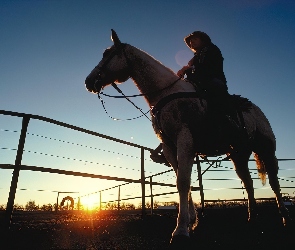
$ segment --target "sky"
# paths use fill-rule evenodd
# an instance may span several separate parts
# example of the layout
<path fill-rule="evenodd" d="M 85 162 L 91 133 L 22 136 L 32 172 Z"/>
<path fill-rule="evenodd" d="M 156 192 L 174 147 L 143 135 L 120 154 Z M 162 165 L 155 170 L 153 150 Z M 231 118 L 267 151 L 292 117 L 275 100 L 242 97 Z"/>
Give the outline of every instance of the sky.
<path fill-rule="evenodd" d="M 145 51 L 176 72 L 193 56 L 183 41 L 184 37 L 194 31 L 199 30 L 206 32 L 222 52 L 224 59 L 224 69 L 230 94 L 240 95 L 247 98 L 260 107 L 269 120 L 277 140 L 277 159 L 294 159 L 295 135 L 294 95 L 295 91 L 295 2 L 291 0 L 251 0 L 161 1 L 78 1 L 63 0 L 59 1 L 0 0 L 0 109 L 43 116 L 144 146 L 150 148 L 155 148 L 159 142 L 152 129 L 150 121 L 144 117 L 130 121 L 114 121 L 108 117 L 96 96 L 86 91 L 84 83 L 85 78 L 101 59 L 103 51 L 112 45 L 110 38 L 112 28 L 116 31 L 121 41 L 132 45 Z M 138 179 L 140 178 L 140 150 L 39 121 L 30 121 L 22 164 Z M 15 203 L 24 204 L 29 200 L 35 200 L 39 204 L 56 202 L 56 191 L 72 192 L 75 197 L 115 186 L 122 183 L 85 178 L 21 171 Z M 21 118 L 0 115 L 0 164 L 14 163 L 21 125 Z M 206 181 L 204 187 L 208 189 L 205 193 L 206 199 L 217 199 L 244 198 L 242 191 L 228 191 L 227 187 L 242 186 L 233 171 L 226 172 L 211 173 L 212 177 L 234 178 L 231 182 Z M 136 117 L 141 114 L 125 100 L 104 98 L 107 111 L 112 116 L 122 120 Z M 0 204 L 6 204 L 11 178 L 11 170 L 0 170 Z M 146 151 L 146 176 L 168 170 L 166 166 L 152 163 Z M 121 187 L 122 196 L 140 195 L 140 186 L 132 184 Z M 287 169 L 279 174 L 284 177 L 294 175 L 294 161 L 281 162 L 280 167 Z M 263 188 L 259 182 L 255 183 L 258 197 L 273 196 L 268 186 Z M 127 94 L 139 93 L 131 80 L 119 86 Z M 119 190 L 115 188 L 103 193 L 104 200 L 116 200 Z M 149 110 L 143 98 L 139 97 L 132 100 L 145 112 Z M 173 172 L 154 180 L 175 183 Z M 177 195 L 166 196 L 166 200 L 177 200 Z M 154 191 L 172 192 L 177 189 L 158 189 Z M 105 88 L 105 93 L 114 94 L 114 90 Z M 225 168 L 232 168 L 231 163 L 224 163 Z M 194 193 L 195 200 L 200 200 L 198 193 Z M 282 191 L 292 193 L 295 189 L 287 189 Z M 196 185 L 196 174 L 192 179 Z M 281 186 L 287 185 L 284 181 Z"/>

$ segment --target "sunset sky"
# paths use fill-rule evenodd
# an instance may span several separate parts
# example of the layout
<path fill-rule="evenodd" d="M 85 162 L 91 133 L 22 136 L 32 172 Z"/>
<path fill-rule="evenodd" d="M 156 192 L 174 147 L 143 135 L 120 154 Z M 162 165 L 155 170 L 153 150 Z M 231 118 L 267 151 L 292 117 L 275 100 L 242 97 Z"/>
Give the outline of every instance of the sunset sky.
<path fill-rule="evenodd" d="M 84 84 L 85 78 L 101 59 L 103 51 L 113 43 L 110 39 L 111 29 L 115 30 L 122 41 L 142 49 L 176 72 L 193 56 L 183 41 L 184 37 L 193 31 L 200 30 L 206 32 L 221 50 L 224 58 L 224 69 L 230 93 L 241 95 L 248 98 L 262 109 L 270 122 L 277 139 L 277 159 L 295 158 L 295 117 L 294 113 L 295 73 L 295 2 L 291 0 L 251 0 L 161 1 L 89 1 L 70 0 L 54 1 L 30 1 L 0 0 L 0 109 L 43 116 L 104 134 L 150 148 L 155 148 L 159 142 L 152 129 L 150 121 L 144 117 L 130 121 L 114 121 L 108 117 L 96 96 L 86 91 Z M 140 179 L 140 150 L 39 121 L 30 121 L 22 164 L 31 165 L 136 179 Z M 19 176 L 18 190 L 16 196 L 16 203 L 24 204 L 31 199 L 39 204 L 56 202 L 56 191 L 72 191 L 83 195 L 121 184 L 124 182 L 109 182 L 95 179 L 65 176 L 61 175 L 24 171 Z M 14 164 L 21 124 L 21 118 L 0 115 L 0 164 Z M 205 182 L 205 188 L 212 189 L 204 194 L 206 199 L 244 198 L 241 190 L 235 191 L 221 190 L 227 187 L 241 187 L 240 182 L 233 171 L 212 173 L 213 177 L 236 179 L 230 182 Z M 125 100 L 105 98 L 106 107 L 110 115 L 123 120 L 139 116 L 141 114 Z M 8 195 L 12 170 L 0 170 L 0 204 L 6 204 Z M 170 169 L 168 167 L 150 162 L 146 151 L 146 176 Z M 123 186 L 121 193 L 126 196 L 140 195 L 140 186 L 133 184 Z M 131 80 L 119 86 L 127 95 L 139 93 Z M 289 171 L 281 172 L 282 176 L 294 176 L 294 161 L 280 163 L 281 168 L 292 169 L 293 174 Z M 175 176 L 171 173 L 154 180 L 161 182 L 175 183 Z M 143 98 L 132 99 L 145 112 L 149 110 Z M 257 196 L 273 196 L 268 186 L 257 191 Z M 118 190 L 114 188 L 104 195 L 109 199 L 116 199 Z M 162 200 L 177 200 L 177 195 L 171 195 Z M 154 190 L 156 191 L 171 192 L 176 188 Z M 110 88 L 104 91 L 110 94 L 116 93 Z M 225 163 L 226 168 L 233 168 L 231 163 Z M 255 182 L 256 188 L 262 188 L 261 183 Z M 194 193 L 195 200 L 199 200 L 199 193 Z M 195 185 L 196 177 L 196 173 L 192 178 Z M 291 193 L 295 190 L 283 190 Z"/>

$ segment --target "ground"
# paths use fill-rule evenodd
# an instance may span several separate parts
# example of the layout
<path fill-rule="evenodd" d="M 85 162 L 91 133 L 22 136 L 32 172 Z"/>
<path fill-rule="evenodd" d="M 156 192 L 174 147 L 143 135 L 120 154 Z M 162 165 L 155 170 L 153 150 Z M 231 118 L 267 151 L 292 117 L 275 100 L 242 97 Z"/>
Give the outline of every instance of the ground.
<path fill-rule="evenodd" d="M 148 215 L 142 219 L 140 212 L 126 213 L 96 213 L 88 214 L 68 211 L 70 212 L 18 212 L 14 214 L 10 230 L 1 232 L 3 237 L 1 249 L 86 249 L 90 250 L 101 249 L 171 249 L 169 243 L 172 232 L 176 224 L 176 212 L 162 212 L 162 214 Z M 181 245 L 179 249 L 261 249 L 294 249 L 295 243 L 295 232 L 294 227 L 287 228 L 282 225 L 280 216 L 275 206 L 259 207 L 259 217 L 256 225 L 248 225 L 247 220 L 247 208 L 243 206 L 230 208 L 209 208 L 204 210 L 204 217 L 200 215 L 200 221 L 196 230 L 191 234 L 191 238 L 186 247 Z M 290 206 L 289 210 L 292 217 L 295 218 L 295 206 Z"/>

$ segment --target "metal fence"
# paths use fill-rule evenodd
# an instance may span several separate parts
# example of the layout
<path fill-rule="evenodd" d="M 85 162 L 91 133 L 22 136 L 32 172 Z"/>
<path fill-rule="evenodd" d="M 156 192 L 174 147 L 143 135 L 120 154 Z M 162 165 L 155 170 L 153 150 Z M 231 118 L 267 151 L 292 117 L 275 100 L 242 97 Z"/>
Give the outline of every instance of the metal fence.
<path fill-rule="evenodd" d="M 21 170 L 28 170 L 32 171 L 52 173 L 64 175 L 87 177 L 100 179 L 109 180 L 119 181 L 127 183 L 137 183 L 141 185 L 141 203 L 145 204 L 146 193 L 145 189 L 145 185 L 148 184 L 153 186 L 158 185 L 158 186 L 175 187 L 173 184 L 163 183 L 152 181 L 152 176 L 149 177 L 150 181 L 147 180 L 145 176 L 145 160 L 144 155 L 145 151 L 151 151 L 152 149 L 133 143 L 108 136 L 92 131 L 58 121 L 41 116 L 2 110 L 0 110 L 0 114 L 12 116 L 21 117 L 22 119 L 22 125 L 14 164 L 0 164 L 0 168 L 13 170 L 10 188 L 6 210 L 6 223 L 10 224 L 11 219 L 13 211 L 14 202 L 17 189 L 19 175 Z M 44 167 L 26 165 L 22 164 L 22 160 L 29 122 L 33 119 L 51 123 L 60 126 L 94 136 L 100 137 L 109 140 L 127 145 L 136 148 L 140 149 L 140 170 L 141 178 L 139 179 L 125 178 L 121 177 L 97 174 L 88 173 Z M 142 214 L 145 215 L 145 206 L 142 206 Z M 195 187 L 194 190 L 198 189 L 198 187 Z"/>
<path fill-rule="evenodd" d="M 100 198 L 100 207 L 102 201 L 101 194 L 110 190 L 118 189 L 118 198 L 111 199 L 109 202 L 118 201 L 118 209 L 120 206 L 120 202 L 136 199 L 140 199 L 142 204 L 146 203 L 146 198 L 150 198 L 151 207 L 153 207 L 153 198 L 161 196 L 165 196 L 177 193 L 175 186 L 175 178 L 168 181 L 157 180 L 158 177 L 168 174 L 172 174 L 172 169 L 168 169 L 164 166 L 163 171 L 153 171 L 147 175 L 146 166 L 145 151 L 150 152 L 152 149 L 137 144 L 122 140 L 85 129 L 62 122 L 41 116 L 2 110 L 0 110 L 0 114 L 9 116 L 22 118 L 22 124 L 18 141 L 18 147 L 10 151 L 16 151 L 16 155 L 14 164 L 0 164 L 0 168 L 13 171 L 6 209 L 6 219 L 5 223 L 9 226 L 12 216 L 20 171 L 29 170 L 35 172 L 41 172 L 61 175 L 85 177 L 102 180 L 121 182 L 122 184 L 116 185 L 89 193 L 83 196 L 95 195 L 99 194 Z M 136 160 L 136 164 L 141 166 L 137 169 L 140 173 L 140 178 L 131 178 L 127 176 L 123 177 L 119 177 L 114 174 L 108 174 L 102 175 L 101 173 L 90 173 L 71 170 L 73 169 L 63 169 L 48 167 L 41 167 L 39 163 L 33 165 L 23 164 L 23 155 L 24 151 L 31 153 L 49 156 L 54 156 L 49 153 L 42 153 L 32 150 L 24 150 L 26 143 L 26 138 L 28 134 L 44 138 L 49 137 L 28 132 L 28 126 L 31 120 L 36 120 L 57 125 L 64 128 L 72 130 L 95 137 L 101 138 L 136 149 L 139 156 Z M 200 164 L 197 164 L 197 168 L 194 171 L 195 176 L 192 185 L 192 191 L 199 191 L 201 199 L 202 206 L 204 206 L 204 191 L 209 192 L 216 188 L 206 189 L 206 182 L 217 182 L 221 181 L 226 182 L 234 180 L 238 182 L 238 187 L 225 187 L 224 189 L 238 190 L 243 193 L 243 188 L 238 178 L 229 178 L 225 175 L 229 171 L 233 171 L 233 167 L 227 167 L 220 169 L 221 165 L 222 159 L 217 159 L 209 161 L 201 160 L 203 171 Z M 122 187 L 133 184 L 140 185 L 141 189 L 140 195 L 122 195 Z M 288 174 L 280 179 L 289 183 L 281 188 L 291 192 L 295 191 L 294 176 Z M 210 172 L 219 172 L 219 178 L 204 178 L 203 175 Z M 94 164 L 91 160 L 83 160 L 71 158 L 81 165 L 81 163 Z M 49 139 L 68 144 L 72 142 L 54 138 Z M 143 216 L 146 212 L 145 205 L 142 205 L 142 212 Z M 154 186 L 160 187 L 158 193 L 154 192 Z M 173 188 L 173 191 L 161 190 L 161 188 Z M 87 151 L 93 150 L 93 147 L 86 146 Z M 293 159 L 278 159 L 280 161 L 295 160 Z M 69 157 L 58 157 L 69 161 Z M 149 195 L 146 191 L 146 184 L 149 188 Z M 59 195 L 63 191 L 54 191 Z M 128 169 L 133 173 L 136 169 Z M 106 154 L 106 151 L 102 150 L 102 154 Z M 104 168 L 106 164 L 102 164 Z M 3 150 L 8 149 L 3 147 Z M 254 177 L 253 179 L 259 179 Z M 132 189 L 138 189 L 137 187 Z"/>

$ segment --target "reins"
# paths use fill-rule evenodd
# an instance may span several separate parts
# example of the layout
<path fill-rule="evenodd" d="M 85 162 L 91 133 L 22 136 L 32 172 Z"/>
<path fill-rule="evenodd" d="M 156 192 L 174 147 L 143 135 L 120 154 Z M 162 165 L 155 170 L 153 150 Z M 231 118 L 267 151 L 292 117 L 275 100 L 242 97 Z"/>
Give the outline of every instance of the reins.
<path fill-rule="evenodd" d="M 145 93 L 138 94 L 132 95 L 128 95 L 128 96 L 123 94 L 123 93 L 118 87 L 116 84 L 112 83 L 112 85 L 118 92 L 122 94 L 121 96 L 115 95 L 109 95 L 102 92 L 99 94 L 106 96 L 106 97 L 117 98 L 130 98 L 143 96 L 147 96 L 164 90 L 167 89 L 173 85 L 178 81 L 182 79 L 180 77 L 171 84 L 159 90 L 157 90 Z"/>
<path fill-rule="evenodd" d="M 145 114 L 149 113 L 150 110 L 149 110 L 145 113 L 143 112 L 141 108 L 140 108 L 133 102 L 129 99 L 129 96 L 126 96 L 118 86 L 114 83 L 110 84 L 123 96 L 119 96 L 120 98 L 124 98 L 129 102 L 137 109 L 143 114 L 137 117 L 131 118 L 130 118 L 122 120 L 122 119 L 115 118 L 109 115 L 105 107 L 104 102 L 100 96 L 99 92 L 98 94 L 98 98 L 99 98 L 106 113 L 111 119 L 119 121 L 124 121 L 137 119 L 144 116 L 150 121 L 152 120 Z"/>
<path fill-rule="evenodd" d="M 144 114 L 143 112 L 140 108 L 136 106 L 136 108 L 140 110 L 141 114 L 142 112 L 143 114 L 139 116 L 132 118 L 122 119 L 116 118 L 110 115 L 109 114 L 106 109 L 103 99 L 101 98 L 99 94 L 98 93 L 98 97 L 101 102 L 102 105 L 105 112 L 108 116 L 110 118 L 115 121 L 128 121 L 140 118 L 144 116 L 146 116 L 150 121 L 150 119 L 145 115 L 151 111 L 149 110 L 145 113 Z"/>

